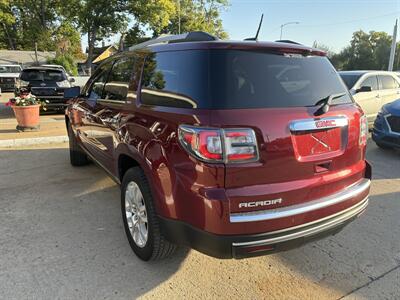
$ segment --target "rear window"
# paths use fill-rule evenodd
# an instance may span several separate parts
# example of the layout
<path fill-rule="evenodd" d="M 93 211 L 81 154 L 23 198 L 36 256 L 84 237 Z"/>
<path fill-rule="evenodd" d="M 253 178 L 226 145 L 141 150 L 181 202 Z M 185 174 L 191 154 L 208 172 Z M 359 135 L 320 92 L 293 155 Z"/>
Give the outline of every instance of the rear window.
<path fill-rule="evenodd" d="M 332 94 L 346 93 L 342 97 L 335 99 L 335 103 L 348 103 L 352 101 L 345 86 L 326 57 L 314 56 L 299 56 L 237 50 L 216 50 L 200 50 L 169 52 L 164 52 L 150 55 L 146 60 L 144 71 L 141 99 L 144 104 L 179 107 L 214 109 L 254 108 L 290 107 L 311 106 L 320 100 Z"/>
<path fill-rule="evenodd" d="M 57 82 L 62 81 L 67 79 L 65 75 L 62 71 L 56 70 L 23 70 L 20 76 L 22 80 L 27 81 L 55 81 Z"/>
<path fill-rule="evenodd" d="M 352 89 L 355 84 L 361 76 L 362 75 L 345 74 L 340 74 L 340 75 L 342 79 L 346 85 L 348 89 Z"/>
<path fill-rule="evenodd" d="M 0 66 L 0 73 L 20 73 L 21 69 L 21 67 L 19 66 Z"/>

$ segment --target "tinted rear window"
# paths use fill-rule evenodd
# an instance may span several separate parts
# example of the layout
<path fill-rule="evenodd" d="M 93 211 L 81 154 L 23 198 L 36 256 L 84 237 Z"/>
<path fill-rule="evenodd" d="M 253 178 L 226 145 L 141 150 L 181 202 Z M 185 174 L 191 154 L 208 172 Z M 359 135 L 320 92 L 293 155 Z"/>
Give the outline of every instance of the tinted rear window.
<path fill-rule="evenodd" d="M 0 66 L 0 73 L 20 73 L 21 69 L 21 67 L 17 66 Z"/>
<path fill-rule="evenodd" d="M 311 106 L 320 100 L 332 94 L 346 93 L 343 97 L 335 99 L 335 103 L 348 103 L 352 101 L 349 96 L 346 88 L 327 58 L 315 56 L 298 56 L 249 51 L 233 50 L 200 50 L 169 52 L 164 52 L 150 55 L 145 63 L 141 102 L 146 104 L 177 107 L 215 109 L 252 108 L 287 107 Z"/>
<path fill-rule="evenodd" d="M 341 77 L 345 83 L 348 88 L 349 89 L 353 88 L 353 87 L 358 80 L 361 76 L 362 75 L 356 75 L 344 74 L 340 74 Z"/>
<path fill-rule="evenodd" d="M 23 70 L 21 74 L 21 79 L 25 81 L 54 81 L 58 82 L 61 81 L 66 80 L 66 76 L 65 75 L 62 71 L 54 70 Z"/>

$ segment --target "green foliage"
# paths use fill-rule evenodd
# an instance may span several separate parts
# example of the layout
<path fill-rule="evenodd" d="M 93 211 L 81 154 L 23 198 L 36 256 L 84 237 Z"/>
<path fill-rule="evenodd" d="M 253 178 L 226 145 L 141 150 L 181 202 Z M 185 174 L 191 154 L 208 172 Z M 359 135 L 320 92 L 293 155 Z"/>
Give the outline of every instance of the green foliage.
<path fill-rule="evenodd" d="M 0 48 L 5 48 L 10 47 L 11 49 L 15 47 L 14 46 L 13 37 L 10 31 L 11 25 L 12 27 L 15 22 L 15 18 L 12 12 L 11 8 L 11 4 L 10 0 L 0 0 Z"/>
<path fill-rule="evenodd" d="M 176 35 L 179 31 L 179 23 L 180 25 L 180 32 L 199 31 L 204 31 L 215 35 L 223 39 L 228 37 L 228 34 L 223 30 L 222 21 L 220 17 L 220 12 L 228 6 L 228 0 L 153 0 L 155 1 L 141 0 L 138 1 L 132 0 L 128 2 L 128 8 L 130 12 L 135 17 L 136 25 L 128 32 L 126 40 L 129 45 L 135 44 L 143 40 L 144 32 L 143 28 L 151 30 L 154 36 L 167 33 Z"/>
<path fill-rule="evenodd" d="M 87 34 L 88 40 L 88 51 L 87 66 L 90 70 L 91 68 L 95 43 L 114 34 L 125 30 L 127 25 L 126 0 L 69 0 L 64 6 L 63 12 L 67 17 L 70 20 L 76 24 L 82 33 Z"/>
<path fill-rule="evenodd" d="M 220 12 L 228 6 L 228 0 L 181 0 L 179 9 L 179 4 L 174 15 L 169 25 L 160 31 L 165 32 L 178 33 L 179 29 L 179 17 L 181 26 L 180 32 L 199 31 L 204 31 L 217 36 L 222 39 L 228 38 L 228 34 L 223 30 L 222 21 L 220 18 Z"/>
<path fill-rule="evenodd" d="M 168 26 L 172 17 L 176 14 L 176 10 L 177 0 L 130 0 L 128 3 L 127 7 L 129 11 L 134 17 L 137 22 L 137 26 L 142 25 L 148 26 L 148 28 L 156 32 Z"/>
<path fill-rule="evenodd" d="M 48 59 L 47 63 L 50 64 L 54 64 L 63 66 L 68 73 L 74 76 L 77 76 L 78 74 L 77 64 L 75 62 L 74 57 L 69 54 L 57 54 L 55 58 L 51 59 Z"/>
<path fill-rule="evenodd" d="M 62 46 L 62 52 L 67 53 L 78 59 L 82 59 L 81 42 L 79 33 L 72 23 L 65 19 L 61 13 L 64 10 L 65 2 L 61 0 L 0 0 L 0 26 L 2 25 L 4 30 L 0 30 L 0 47 L 3 48 L 23 50 L 33 50 L 36 42 L 39 51 L 55 51 L 59 52 Z"/>
<path fill-rule="evenodd" d="M 331 61 L 338 70 L 387 70 L 392 39 L 387 33 L 371 31 L 368 33 L 361 31 L 354 32 L 349 46 L 345 48 L 339 53 L 331 56 Z M 398 59 L 394 61 L 397 62 L 394 69 L 399 69 Z M 398 50 L 397 52 L 397 58 L 399 55 Z"/>

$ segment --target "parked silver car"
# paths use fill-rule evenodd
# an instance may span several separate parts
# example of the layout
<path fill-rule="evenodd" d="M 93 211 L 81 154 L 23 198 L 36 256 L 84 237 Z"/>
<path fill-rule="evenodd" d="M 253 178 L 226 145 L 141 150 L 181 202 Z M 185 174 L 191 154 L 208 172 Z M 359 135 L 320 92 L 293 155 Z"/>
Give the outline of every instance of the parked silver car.
<path fill-rule="evenodd" d="M 345 83 L 353 96 L 354 100 L 361 106 L 367 116 L 370 127 L 372 127 L 374 121 L 379 111 L 384 104 L 389 103 L 399 98 L 400 98 L 400 79 L 395 72 L 381 71 L 341 71 L 339 73 Z"/>
<path fill-rule="evenodd" d="M 16 82 L 22 69 L 20 65 L 14 64 L 4 65 L 6 64 L 1 64 L 0 67 L 0 93 L 6 91 L 11 91 L 13 92 L 15 88 Z"/>

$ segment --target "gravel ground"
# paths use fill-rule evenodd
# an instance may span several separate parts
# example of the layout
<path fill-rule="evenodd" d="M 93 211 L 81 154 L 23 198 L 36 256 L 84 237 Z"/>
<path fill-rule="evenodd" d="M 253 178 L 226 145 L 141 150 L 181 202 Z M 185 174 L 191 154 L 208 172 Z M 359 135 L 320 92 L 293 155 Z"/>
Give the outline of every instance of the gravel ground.
<path fill-rule="evenodd" d="M 382 151 L 371 142 L 368 146 L 368 157 L 372 164 L 374 176 L 370 205 L 366 213 L 336 236 L 283 253 L 244 260 L 219 260 L 183 248 L 172 257 L 156 263 L 145 263 L 138 260 L 131 251 L 124 234 L 120 215 L 119 188 L 95 165 L 75 169 L 69 165 L 67 145 L 58 145 L 0 150 L 0 299 L 134 299 L 139 297 L 155 299 L 179 298 L 284 299 L 360 299 L 400 299 L 400 152 Z"/>

